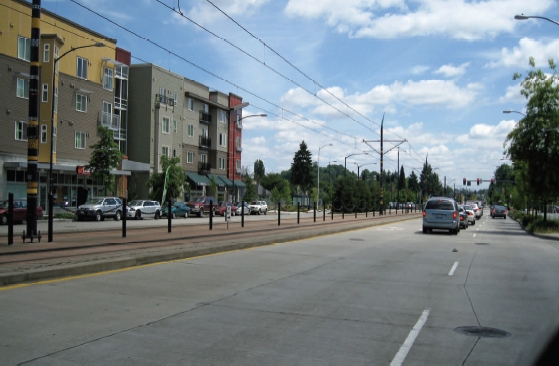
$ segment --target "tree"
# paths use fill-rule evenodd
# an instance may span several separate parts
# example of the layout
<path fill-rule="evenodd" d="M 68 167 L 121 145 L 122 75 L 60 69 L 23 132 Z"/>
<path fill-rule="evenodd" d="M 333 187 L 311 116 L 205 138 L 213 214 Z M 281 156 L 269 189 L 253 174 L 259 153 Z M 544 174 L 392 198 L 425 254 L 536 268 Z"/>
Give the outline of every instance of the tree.
<path fill-rule="evenodd" d="M 210 175 L 209 180 L 210 182 L 207 193 L 209 196 L 216 197 L 217 200 L 218 191 L 217 184 L 213 175 Z"/>
<path fill-rule="evenodd" d="M 114 177 L 110 173 L 111 170 L 116 168 L 120 165 L 123 156 L 113 138 L 113 133 L 107 127 L 99 126 L 97 130 L 101 140 L 89 147 L 93 150 L 91 154 L 89 164 L 84 167 L 91 171 L 92 178 L 99 179 L 103 182 L 105 193 L 107 192 L 107 187 L 114 181 Z"/>
<path fill-rule="evenodd" d="M 181 196 L 184 190 L 188 190 L 189 186 L 187 184 L 187 175 L 181 167 L 180 164 L 180 158 L 177 157 L 169 158 L 163 155 L 161 158 L 160 163 L 164 172 L 152 174 L 147 183 L 151 190 L 149 194 L 150 199 L 158 201 L 162 203 L 168 201 L 169 199 L 173 200 Z M 165 184 L 165 180 L 167 180 L 166 187 L 167 187 L 165 197 L 163 197 Z"/>
<path fill-rule="evenodd" d="M 242 179 L 246 186 L 246 189 L 245 194 L 243 200 L 249 202 L 256 200 L 257 196 L 256 188 L 250 175 L 247 175 Z"/>
<path fill-rule="evenodd" d="M 559 175 L 557 168 L 559 160 L 559 78 L 554 61 L 551 58 L 548 62 L 552 74 L 546 74 L 540 69 L 536 69 L 534 60 L 531 56 L 529 63 L 532 69 L 521 83 L 521 94 L 527 98 L 526 115 L 518 122 L 516 126 L 508 135 L 504 143 L 505 153 L 515 164 L 520 163 L 525 167 L 527 183 L 525 187 L 527 193 L 537 202 L 543 202 L 545 208 L 549 201 L 559 196 Z M 522 78 L 521 74 L 515 73 L 514 80 Z M 547 220 L 547 210 L 544 210 L 544 221 Z"/>
<path fill-rule="evenodd" d="M 265 176 L 265 170 L 264 163 L 259 159 L 257 159 L 254 164 L 254 179 L 258 182 L 256 183 L 260 184 L 260 180 Z"/>
<path fill-rule="evenodd" d="M 417 175 L 415 173 L 413 170 L 408 179 L 408 186 L 409 190 L 415 193 L 417 193 L 420 189 L 420 187 Z"/>
<path fill-rule="evenodd" d="M 401 166 L 399 175 L 398 180 L 398 190 L 402 190 L 406 189 L 406 178 L 404 168 L 404 166 Z"/>
<path fill-rule="evenodd" d="M 303 139 L 300 145 L 300 149 L 295 153 L 291 167 L 291 182 L 295 185 L 299 186 L 303 192 L 307 192 L 311 189 L 313 185 L 312 162 L 312 153 L 308 149 L 306 144 Z"/>

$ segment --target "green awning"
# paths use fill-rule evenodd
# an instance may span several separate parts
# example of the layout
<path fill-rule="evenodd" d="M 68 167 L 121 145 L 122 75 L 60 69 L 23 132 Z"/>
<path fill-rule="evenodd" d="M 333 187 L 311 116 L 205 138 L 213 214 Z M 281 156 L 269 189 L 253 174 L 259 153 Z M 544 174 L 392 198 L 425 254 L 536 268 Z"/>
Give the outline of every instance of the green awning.
<path fill-rule="evenodd" d="M 211 181 L 212 176 L 218 188 L 219 187 L 225 187 L 225 183 L 220 179 L 220 176 L 211 174 L 207 174 L 208 180 L 208 182 L 212 182 Z"/>
<path fill-rule="evenodd" d="M 200 186 L 209 186 L 210 183 L 207 177 L 199 174 L 190 172 L 186 172 L 187 176 L 187 179 L 194 183 L 195 185 Z"/>
<path fill-rule="evenodd" d="M 227 178 L 228 177 L 222 175 L 218 175 L 219 179 L 223 181 L 226 187 L 231 188 L 233 187 L 233 182 Z"/>
<path fill-rule="evenodd" d="M 246 186 L 243 182 L 239 180 L 235 180 L 234 183 L 235 187 L 240 188 L 246 188 Z"/>

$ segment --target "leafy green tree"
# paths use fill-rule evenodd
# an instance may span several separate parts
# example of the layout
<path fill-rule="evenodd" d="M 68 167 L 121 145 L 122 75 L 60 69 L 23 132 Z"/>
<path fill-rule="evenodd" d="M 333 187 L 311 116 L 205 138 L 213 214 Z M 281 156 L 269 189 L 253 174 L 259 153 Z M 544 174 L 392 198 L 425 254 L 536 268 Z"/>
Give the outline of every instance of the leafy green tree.
<path fill-rule="evenodd" d="M 274 187 L 277 187 L 280 192 L 285 180 L 279 173 L 269 173 L 261 178 L 260 183 L 262 187 L 270 191 L 272 191 Z"/>
<path fill-rule="evenodd" d="M 531 56 L 529 63 L 532 69 L 521 83 L 521 94 L 527 98 L 526 114 L 508 135 L 504 143 L 505 153 L 513 162 L 525 164 L 527 183 L 525 187 L 526 191 L 536 202 L 540 201 L 544 203 L 544 208 L 552 200 L 559 196 L 559 174 L 556 169 L 559 164 L 559 78 L 554 61 L 551 58 L 548 62 L 551 74 L 546 74 L 540 69 L 536 69 L 534 60 Z M 514 80 L 522 78 L 521 74 L 515 73 Z M 547 220 L 547 210 L 544 210 L 544 221 Z"/>
<path fill-rule="evenodd" d="M 152 174 L 147 183 L 151 190 L 149 194 L 149 199 L 161 202 L 162 204 L 170 199 L 174 200 L 182 196 L 185 189 L 185 186 L 188 187 L 187 182 L 187 175 L 181 167 L 180 164 L 180 159 L 176 157 L 169 158 L 163 155 L 161 158 L 160 162 L 163 172 L 161 173 L 156 173 Z M 165 198 L 163 194 L 167 172 L 168 170 L 167 188 Z"/>
<path fill-rule="evenodd" d="M 218 190 L 217 184 L 213 175 L 210 175 L 209 179 L 210 183 L 208 187 L 207 195 L 217 198 Z"/>
<path fill-rule="evenodd" d="M 314 180 L 313 177 L 313 170 L 312 153 L 308 149 L 306 144 L 303 140 L 300 145 L 300 149 L 295 153 L 291 167 L 291 182 L 295 185 L 300 187 L 302 191 L 306 193 L 312 188 Z"/>
<path fill-rule="evenodd" d="M 261 180 L 265 175 L 265 170 L 264 163 L 259 159 L 255 161 L 254 166 L 254 178 L 259 185 Z"/>
<path fill-rule="evenodd" d="M 291 204 L 292 202 L 292 193 L 289 181 L 285 180 L 283 186 L 281 190 L 281 199 L 287 204 Z"/>
<path fill-rule="evenodd" d="M 246 185 L 246 189 L 245 194 L 243 200 L 249 202 L 256 200 L 257 196 L 256 187 L 250 175 L 246 175 L 243 179 L 244 184 Z"/>
<path fill-rule="evenodd" d="M 277 204 L 280 200 L 281 202 L 281 194 L 277 187 L 273 187 L 271 191 L 271 195 L 270 199 L 272 203 Z"/>
<path fill-rule="evenodd" d="M 113 138 L 113 133 L 107 127 L 99 126 L 97 130 L 101 140 L 89 147 L 92 149 L 89 164 L 84 167 L 91 171 L 91 176 L 95 179 L 100 179 L 103 183 L 105 193 L 110 185 L 111 186 L 114 181 L 114 177 L 110 173 L 111 170 L 117 168 L 121 163 L 123 156 Z"/>

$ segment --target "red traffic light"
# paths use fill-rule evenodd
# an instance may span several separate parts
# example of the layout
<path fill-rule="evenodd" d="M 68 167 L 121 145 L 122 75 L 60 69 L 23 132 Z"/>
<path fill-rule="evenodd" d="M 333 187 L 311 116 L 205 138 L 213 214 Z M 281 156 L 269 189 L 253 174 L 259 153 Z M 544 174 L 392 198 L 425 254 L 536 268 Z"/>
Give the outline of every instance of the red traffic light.
<path fill-rule="evenodd" d="M 477 185 L 481 184 L 480 183 L 480 178 L 477 178 Z"/>
<path fill-rule="evenodd" d="M 463 185 L 466 185 L 467 183 L 467 179 L 465 178 L 463 178 Z"/>
<path fill-rule="evenodd" d="M 493 177 L 491 180 L 491 184 L 494 184 L 495 183 L 495 179 Z"/>

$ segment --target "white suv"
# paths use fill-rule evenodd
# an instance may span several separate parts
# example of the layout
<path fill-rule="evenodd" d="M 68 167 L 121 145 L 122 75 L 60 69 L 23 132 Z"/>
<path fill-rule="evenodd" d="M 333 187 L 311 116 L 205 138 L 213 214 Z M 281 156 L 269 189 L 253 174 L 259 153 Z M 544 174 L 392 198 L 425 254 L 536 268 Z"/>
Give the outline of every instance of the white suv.
<path fill-rule="evenodd" d="M 256 214 L 260 215 L 262 213 L 267 214 L 267 203 L 264 201 L 251 201 L 249 205 L 251 215 L 252 214 Z"/>
<path fill-rule="evenodd" d="M 159 219 L 161 216 L 161 207 L 158 201 L 144 200 L 133 200 L 128 203 L 128 206 L 126 211 L 127 217 L 132 217 L 139 220 L 146 216 L 154 217 L 155 219 Z"/>

